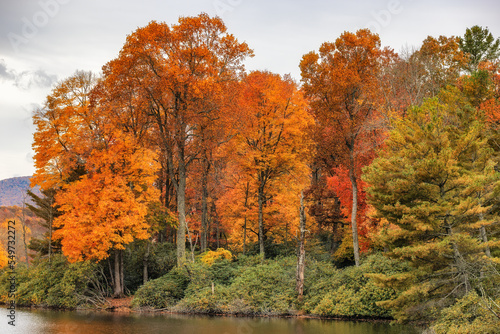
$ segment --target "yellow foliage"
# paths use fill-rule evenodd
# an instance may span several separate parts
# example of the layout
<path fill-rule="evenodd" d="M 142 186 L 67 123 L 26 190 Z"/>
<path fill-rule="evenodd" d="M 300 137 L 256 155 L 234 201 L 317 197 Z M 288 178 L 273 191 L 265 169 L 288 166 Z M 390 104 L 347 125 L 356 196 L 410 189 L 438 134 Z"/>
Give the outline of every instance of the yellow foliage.
<path fill-rule="evenodd" d="M 222 248 L 218 248 L 215 252 L 210 250 L 203 255 L 201 259 L 202 262 L 210 266 L 217 260 L 220 259 L 224 259 L 231 260 L 233 256 L 232 253 L 228 250 Z"/>
<path fill-rule="evenodd" d="M 3 246 L 0 243 L 0 269 L 4 268 L 8 263 L 8 255 Z"/>

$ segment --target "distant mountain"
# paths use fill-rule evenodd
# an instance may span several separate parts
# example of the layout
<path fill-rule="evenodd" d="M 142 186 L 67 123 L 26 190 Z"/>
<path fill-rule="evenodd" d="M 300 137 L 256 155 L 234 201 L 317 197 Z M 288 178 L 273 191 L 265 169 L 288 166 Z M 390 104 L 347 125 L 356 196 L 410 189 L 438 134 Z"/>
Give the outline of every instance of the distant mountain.
<path fill-rule="evenodd" d="M 31 176 L 25 176 L 23 177 L 17 177 L 1 180 L 0 181 L 0 206 L 22 206 L 22 205 L 27 189 L 30 189 L 30 180 Z M 34 191 L 36 194 L 40 194 L 37 186 Z M 29 198 L 25 198 L 30 204 Z"/>

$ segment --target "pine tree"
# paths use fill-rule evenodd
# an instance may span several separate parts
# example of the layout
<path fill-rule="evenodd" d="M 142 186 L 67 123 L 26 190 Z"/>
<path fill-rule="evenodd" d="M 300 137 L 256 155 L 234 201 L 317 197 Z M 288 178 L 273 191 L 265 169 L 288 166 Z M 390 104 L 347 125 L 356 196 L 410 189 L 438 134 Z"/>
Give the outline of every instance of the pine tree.
<path fill-rule="evenodd" d="M 389 251 L 388 255 L 412 263 L 414 272 L 392 276 L 375 275 L 380 281 L 402 291 L 396 300 L 384 302 L 387 307 L 395 308 L 399 320 L 430 316 L 433 307 L 450 303 L 455 298 L 459 298 L 472 289 L 482 286 L 491 263 L 488 249 L 494 242 L 481 237 L 494 220 L 488 202 L 498 175 L 491 157 L 492 151 L 483 135 L 484 124 L 456 90 L 441 92 L 440 97 L 428 100 L 421 107 L 411 109 L 406 119 L 396 121 L 384 148 L 373 164 L 365 169 L 365 180 L 368 184 L 369 202 L 376 208 L 378 215 L 397 227 L 385 232 L 383 243 Z"/>

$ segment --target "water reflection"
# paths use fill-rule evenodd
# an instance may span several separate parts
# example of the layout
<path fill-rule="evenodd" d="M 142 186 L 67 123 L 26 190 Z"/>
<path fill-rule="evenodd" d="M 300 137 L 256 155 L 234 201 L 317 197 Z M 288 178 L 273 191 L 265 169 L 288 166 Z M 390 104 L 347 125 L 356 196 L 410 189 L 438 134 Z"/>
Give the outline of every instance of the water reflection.
<path fill-rule="evenodd" d="M 209 317 L 201 316 L 173 315 L 173 314 L 162 315 L 147 313 L 138 313 L 128 314 L 81 311 L 74 312 L 66 311 L 31 310 L 16 310 L 16 327 L 9 326 L 5 316 L 0 324 L 0 333 L 45 334 L 155 334 L 159 333 L 182 334 L 202 333 L 207 334 L 286 334 L 290 333 L 305 334 L 327 333 L 332 334 L 400 334 L 404 333 L 413 334 L 420 333 L 416 329 L 406 326 L 392 326 L 387 323 L 355 322 L 327 320 L 289 318 L 277 318 Z M 6 314 L 6 310 L 2 309 L 2 313 Z"/>

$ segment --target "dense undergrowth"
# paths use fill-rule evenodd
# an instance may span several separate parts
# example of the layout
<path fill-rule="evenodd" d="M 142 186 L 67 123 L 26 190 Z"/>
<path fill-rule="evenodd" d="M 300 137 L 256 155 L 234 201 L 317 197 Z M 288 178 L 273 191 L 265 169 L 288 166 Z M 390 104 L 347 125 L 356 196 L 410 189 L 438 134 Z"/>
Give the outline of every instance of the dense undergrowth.
<path fill-rule="evenodd" d="M 165 310 L 184 313 L 279 316 L 290 315 L 308 315 L 352 319 L 394 319 L 396 314 L 392 310 L 384 308 L 380 302 L 395 299 L 400 292 L 377 284 L 374 274 L 393 275 L 399 273 L 408 273 L 412 270 L 408 264 L 387 258 L 383 254 L 377 253 L 365 257 L 360 267 L 350 266 L 338 268 L 332 262 L 319 258 L 308 258 L 306 267 L 304 297 L 299 299 L 295 287 L 296 256 L 280 256 L 262 261 L 258 255 L 232 257 L 217 256 L 217 252 L 211 252 L 216 256 L 204 255 L 180 267 L 174 267 L 165 274 L 138 287 L 133 296 L 132 307 L 137 310 Z M 61 254 L 53 256 L 50 265 L 47 260 L 36 259 L 30 266 L 20 265 L 16 268 L 16 303 L 20 306 L 37 306 L 69 309 L 82 308 L 99 308 L 105 306 L 105 297 L 111 295 L 103 264 L 87 262 L 69 263 Z M 482 304 L 483 300 L 474 290 L 453 304 L 436 312 L 430 333 L 497 333 L 499 319 Z M 0 272 L 0 303 L 8 303 L 12 273 L 7 267 Z"/>
<path fill-rule="evenodd" d="M 133 302 L 134 306 L 185 312 L 204 313 L 221 313 L 251 315 L 289 315 L 304 313 L 332 317 L 375 318 L 391 318 L 391 312 L 378 306 L 377 302 L 393 298 L 397 295 L 394 290 L 378 286 L 365 274 L 376 273 L 389 273 L 407 270 L 407 266 L 388 259 L 378 254 L 367 257 L 360 267 L 336 268 L 332 263 L 309 259 L 306 269 L 305 293 L 301 301 L 295 290 L 296 258 L 292 256 L 262 261 L 256 256 L 241 256 L 233 261 L 222 259 L 208 265 L 200 261 L 175 268 L 163 277 L 148 282 L 136 292 Z"/>

